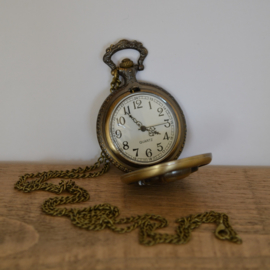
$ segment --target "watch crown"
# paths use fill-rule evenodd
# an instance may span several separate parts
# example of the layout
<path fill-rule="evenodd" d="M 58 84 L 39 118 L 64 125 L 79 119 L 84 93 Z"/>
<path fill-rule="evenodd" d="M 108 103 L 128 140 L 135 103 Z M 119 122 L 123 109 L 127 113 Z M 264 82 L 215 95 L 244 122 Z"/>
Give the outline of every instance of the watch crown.
<path fill-rule="evenodd" d="M 120 64 L 120 67 L 123 68 L 129 68 L 134 66 L 134 65 L 133 61 L 127 58 L 125 58 L 125 60 L 124 58 Z"/>

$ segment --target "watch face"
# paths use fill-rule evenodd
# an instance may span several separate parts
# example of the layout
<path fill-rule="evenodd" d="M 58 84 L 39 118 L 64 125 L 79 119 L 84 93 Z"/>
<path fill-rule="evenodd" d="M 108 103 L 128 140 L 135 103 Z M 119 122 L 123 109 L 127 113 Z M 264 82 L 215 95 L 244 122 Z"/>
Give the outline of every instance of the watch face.
<path fill-rule="evenodd" d="M 166 158 L 171 151 L 175 144 L 179 129 L 174 111 L 167 101 L 155 94 L 144 92 L 129 94 L 128 96 L 120 101 L 112 112 L 110 119 L 110 138 L 121 156 L 133 163 L 144 165 L 157 163 Z"/>

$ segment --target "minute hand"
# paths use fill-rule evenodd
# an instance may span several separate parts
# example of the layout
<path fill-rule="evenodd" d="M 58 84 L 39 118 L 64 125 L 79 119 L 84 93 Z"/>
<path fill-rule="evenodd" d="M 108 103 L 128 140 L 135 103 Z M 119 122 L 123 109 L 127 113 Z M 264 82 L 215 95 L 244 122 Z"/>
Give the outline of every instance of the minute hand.
<path fill-rule="evenodd" d="M 135 118 L 130 114 L 128 114 L 131 119 L 132 119 L 134 123 L 138 125 L 140 128 L 142 125 L 142 123 Z"/>
<path fill-rule="evenodd" d="M 163 123 L 149 126 L 145 127 L 147 128 L 154 127 L 155 126 L 164 125 L 168 123 L 169 122 L 167 122 Z"/>

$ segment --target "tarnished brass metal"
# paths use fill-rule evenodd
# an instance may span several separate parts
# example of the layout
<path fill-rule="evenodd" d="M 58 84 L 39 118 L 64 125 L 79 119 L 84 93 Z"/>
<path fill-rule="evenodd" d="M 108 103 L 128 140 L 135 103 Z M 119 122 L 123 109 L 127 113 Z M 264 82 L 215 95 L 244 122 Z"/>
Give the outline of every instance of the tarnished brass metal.
<path fill-rule="evenodd" d="M 121 40 L 117 43 L 115 45 L 111 45 L 110 47 L 106 49 L 106 52 L 103 58 L 103 60 L 112 70 L 116 69 L 116 66 L 111 59 L 112 55 L 117 52 L 124 49 L 134 49 L 140 52 L 140 56 L 138 60 L 137 70 L 143 70 L 144 68 L 143 62 L 148 53 L 147 49 L 139 42 L 135 40 L 133 41 L 131 41 L 124 39 L 122 40 Z"/>
<path fill-rule="evenodd" d="M 146 164 L 138 164 L 134 163 L 120 155 L 119 151 L 114 145 L 110 136 L 110 117 L 113 111 L 119 102 L 135 91 L 139 91 L 143 93 L 155 94 L 167 102 L 172 109 L 176 120 L 176 124 L 178 128 L 178 133 L 174 145 L 169 153 L 157 162 L 166 162 L 177 159 L 182 151 L 185 143 L 186 135 L 186 121 L 182 110 L 174 98 L 166 91 L 160 87 L 152 84 L 137 81 L 136 76 L 136 72 L 144 69 L 143 62 L 147 54 L 147 51 L 140 42 L 134 41 L 121 40 L 116 45 L 112 45 L 107 49 L 103 59 L 106 64 L 112 69 L 113 75 L 118 74 L 123 78 L 123 83 L 116 91 L 114 87 L 118 86 L 115 82 L 118 78 L 114 78 L 112 84 L 113 86 L 111 89 L 112 93 L 106 98 L 100 109 L 97 120 L 97 135 L 98 141 L 102 150 L 110 161 L 112 163 L 118 168 L 124 172 L 128 172 L 149 166 Z M 111 61 L 111 56 L 116 52 L 127 48 L 137 49 L 140 53 L 140 57 L 138 61 L 138 65 L 133 65 L 129 59 L 123 59 L 122 66 L 118 67 Z"/>
<path fill-rule="evenodd" d="M 120 82 L 119 77 L 118 70 L 116 69 L 112 71 L 113 78 L 111 84 L 110 92 L 112 92 L 118 89 L 120 84 L 121 84 L 121 80 Z"/>
<path fill-rule="evenodd" d="M 90 199 L 88 191 L 78 186 L 70 179 L 97 177 L 107 172 L 109 165 L 103 153 L 97 161 L 92 167 L 80 168 L 69 171 L 53 171 L 31 174 L 26 174 L 20 177 L 19 181 L 15 185 L 15 189 L 28 193 L 34 191 L 39 190 L 48 191 L 53 193 L 60 194 L 68 192 L 69 196 L 58 196 L 45 200 L 41 207 L 43 212 L 54 217 L 68 217 L 74 225 L 80 228 L 88 230 L 97 231 L 107 229 L 121 234 L 130 232 L 138 228 L 139 230 L 139 243 L 146 246 L 151 246 L 162 243 L 174 244 L 178 245 L 187 243 L 191 237 L 191 232 L 200 225 L 204 223 L 214 223 L 218 226 L 215 235 L 218 239 L 227 240 L 234 243 L 241 244 L 242 240 L 233 229 L 229 223 L 229 217 L 225 214 L 212 211 L 180 218 L 176 220 L 177 225 L 176 233 L 172 234 L 157 232 L 157 230 L 168 226 L 168 222 L 165 218 L 158 215 L 148 214 L 119 218 L 120 212 L 117 207 L 107 203 L 81 208 L 75 208 L 57 207 L 61 205 L 84 202 Z M 49 179 L 58 177 L 70 180 L 63 180 L 57 185 L 47 182 Z M 100 167 L 104 163 L 103 168 L 97 172 L 93 171 Z"/>
<path fill-rule="evenodd" d="M 156 232 L 156 230 L 167 226 L 169 221 L 158 215 L 147 214 L 123 218 L 119 218 L 119 208 L 108 203 L 82 208 L 60 208 L 56 206 L 87 201 L 90 197 L 89 192 L 78 186 L 71 179 L 99 177 L 109 170 L 110 162 L 123 171 L 128 172 L 143 167 L 132 164 L 121 157 L 110 140 L 109 131 L 109 117 L 117 103 L 127 95 L 139 89 L 143 92 L 154 93 L 165 99 L 175 111 L 179 131 L 177 142 L 170 153 L 164 158 L 163 163 L 125 174 L 121 179 L 125 183 L 131 183 L 135 181 L 142 181 L 146 184 L 157 180 L 165 183 L 174 181 L 185 177 L 211 161 L 212 154 L 205 154 L 174 161 L 180 154 L 184 146 L 186 134 L 186 123 L 182 110 L 172 96 L 160 87 L 136 81 L 136 71 L 144 69 L 143 61 L 147 54 L 147 50 L 137 41 L 122 40 L 105 51 L 104 62 L 109 65 L 112 70 L 113 80 L 111 84 L 111 94 L 104 102 L 98 114 L 97 127 L 97 132 L 99 143 L 103 151 L 94 165 L 65 171 L 53 171 L 24 174 L 15 185 L 15 189 L 25 192 L 31 192 L 37 190 L 43 190 L 58 194 L 69 192 L 70 196 L 59 196 L 47 199 L 42 205 L 42 209 L 46 214 L 54 216 L 67 216 L 75 226 L 89 230 L 99 230 L 108 229 L 117 233 L 125 233 L 130 232 L 137 228 L 139 229 L 139 241 L 142 245 L 151 246 L 161 243 L 180 244 L 187 243 L 190 239 L 192 230 L 204 223 L 215 223 L 217 227 L 215 234 L 217 238 L 239 244 L 243 242 L 230 225 L 228 215 L 212 211 L 180 218 L 175 221 L 178 225 L 175 234 L 171 234 Z M 137 49 L 140 53 L 138 65 L 134 65 L 129 59 L 124 59 L 119 68 L 111 61 L 111 57 L 115 52 L 128 48 Z M 56 185 L 47 181 L 53 178 L 59 178 L 70 179 Z M 119 74 L 124 78 L 123 86 L 119 88 L 120 83 Z"/>
<path fill-rule="evenodd" d="M 166 162 L 145 168 L 141 169 L 125 174 L 121 176 L 121 181 L 127 184 L 133 183 L 134 182 L 138 182 L 142 185 L 148 185 L 152 183 L 167 183 L 175 181 L 186 177 L 197 170 L 199 166 L 200 167 L 206 165 L 210 163 L 212 159 L 212 154 L 210 153 L 203 154 L 194 156 L 173 161 Z"/>
<path fill-rule="evenodd" d="M 120 64 L 120 67 L 123 68 L 129 68 L 134 66 L 134 65 L 133 61 L 127 58 L 125 60 L 124 58 Z"/>

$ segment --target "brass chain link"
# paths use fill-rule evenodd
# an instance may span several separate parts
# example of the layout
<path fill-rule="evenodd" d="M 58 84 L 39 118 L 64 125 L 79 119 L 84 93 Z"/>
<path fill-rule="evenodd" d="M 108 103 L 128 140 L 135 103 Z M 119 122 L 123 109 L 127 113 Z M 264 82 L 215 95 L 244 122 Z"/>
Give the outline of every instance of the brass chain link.
<path fill-rule="evenodd" d="M 115 69 L 111 72 L 113 76 L 113 78 L 111 84 L 110 92 L 112 92 L 118 89 L 121 83 L 121 81 L 119 79 L 119 74 L 117 68 Z"/>
<path fill-rule="evenodd" d="M 192 231 L 200 225 L 204 223 L 214 223 L 218 226 L 215 232 L 216 237 L 222 240 L 227 240 L 238 244 L 243 243 L 241 239 L 229 224 L 229 217 L 225 214 L 212 211 L 177 219 L 178 226 L 176 230 L 176 234 L 167 234 L 154 232 L 158 229 L 163 228 L 168 226 L 168 222 L 165 218 L 158 215 L 147 214 L 118 219 L 120 212 L 118 208 L 109 204 L 101 204 L 80 209 L 76 208 L 56 208 L 60 205 L 84 202 L 90 199 L 89 193 L 84 189 L 78 186 L 71 179 L 88 178 L 94 178 L 102 175 L 109 171 L 110 164 L 104 153 L 102 152 L 97 162 L 92 166 L 64 171 L 51 171 L 33 174 L 26 174 L 20 177 L 14 188 L 27 193 L 38 190 L 43 190 L 58 194 L 65 192 L 69 192 L 71 196 L 49 198 L 43 204 L 41 208 L 46 214 L 54 216 L 64 216 L 69 217 L 74 225 L 84 229 L 99 231 L 107 228 L 117 233 L 125 233 L 130 232 L 138 228 L 139 230 L 139 242 L 144 245 L 151 246 L 161 243 L 180 244 L 186 243 L 190 240 Z M 53 178 L 60 178 L 69 179 L 66 181 L 62 180 L 58 185 L 46 182 Z M 112 87 L 115 91 L 119 86 L 117 81 L 118 77 L 118 71 L 113 80 L 115 81 Z M 116 225 L 130 224 L 123 228 Z M 93 172 L 101 167 L 102 164 L 103 166 L 99 171 Z M 35 179 L 30 182 L 26 180 Z"/>
<path fill-rule="evenodd" d="M 154 232 L 158 229 L 163 228 L 168 226 L 168 222 L 165 218 L 158 215 L 147 214 L 118 219 L 120 212 L 118 207 L 107 204 L 101 204 L 80 209 L 74 208 L 56 208 L 60 205 L 84 202 L 90 199 L 89 193 L 84 189 L 76 185 L 74 181 L 70 180 L 66 181 L 62 180 L 59 185 L 55 185 L 46 181 L 53 178 L 71 178 L 75 179 L 82 178 L 91 178 L 101 176 L 109 170 L 109 163 L 104 154 L 102 152 L 101 156 L 93 166 L 63 171 L 51 171 L 33 174 L 26 174 L 20 177 L 19 181 L 15 184 L 15 188 L 24 192 L 30 192 L 38 190 L 43 190 L 59 194 L 65 192 L 69 192 L 71 196 L 49 198 L 43 204 L 41 208 L 46 214 L 54 216 L 65 216 L 70 218 L 72 223 L 76 226 L 84 229 L 98 231 L 106 228 L 118 233 L 125 233 L 130 232 L 137 228 L 139 229 L 139 242 L 144 245 L 151 246 L 161 243 L 179 244 L 183 244 L 189 241 L 191 236 L 191 232 L 200 225 L 204 223 L 215 223 L 217 227 L 215 234 L 217 238 L 230 241 L 238 244 L 243 243 L 241 239 L 229 224 L 229 217 L 225 214 L 212 211 L 197 215 L 191 215 L 187 217 L 177 219 L 175 222 L 179 224 L 176 230 L 176 234 L 165 234 Z M 103 168 L 97 172 L 92 172 L 100 167 L 104 163 Z M 131 224 L 123 228 L 116 225 Z M 36 178 L 36 179 L 30 182 L 26 180 Z"/>

